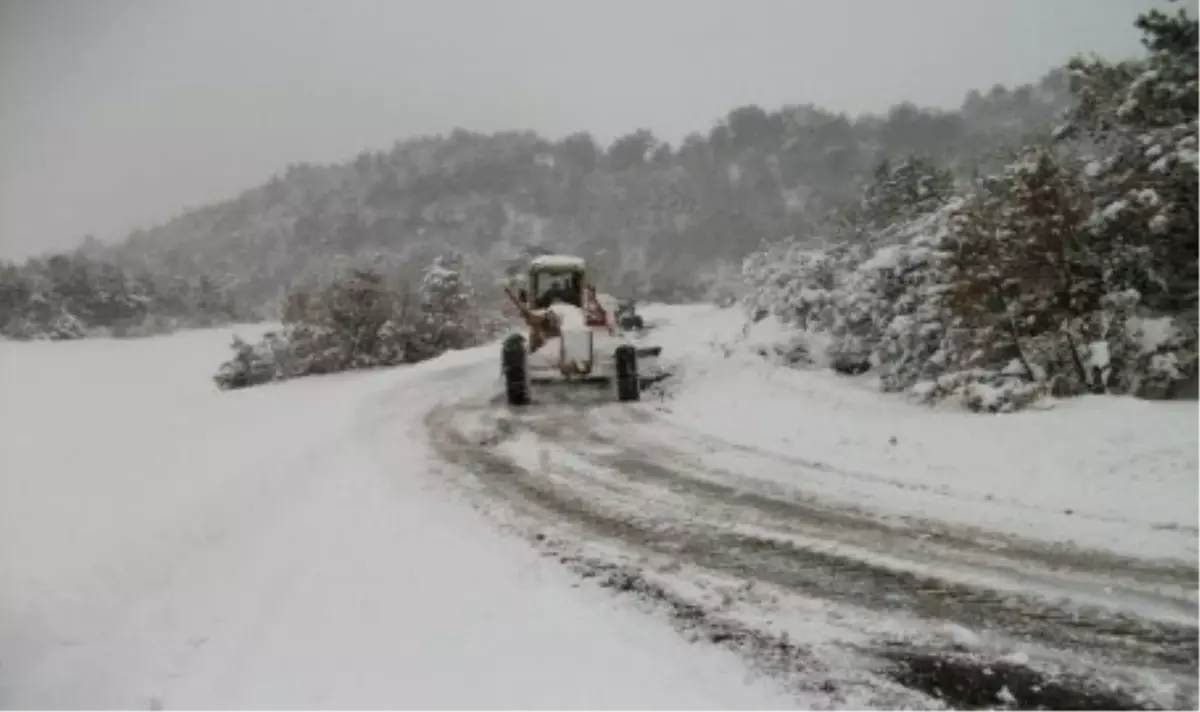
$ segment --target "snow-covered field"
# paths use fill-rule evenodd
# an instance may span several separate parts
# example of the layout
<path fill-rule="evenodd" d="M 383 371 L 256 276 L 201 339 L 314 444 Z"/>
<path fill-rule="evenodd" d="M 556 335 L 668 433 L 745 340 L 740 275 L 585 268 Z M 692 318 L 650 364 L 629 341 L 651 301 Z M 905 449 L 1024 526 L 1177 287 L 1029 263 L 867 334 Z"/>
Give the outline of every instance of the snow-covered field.
<path fill-rule="evenodd" d="M 1198 449 L 1200 412 L 1195 401 L 1158 403 L 1119 397 L 1095 396 L 1059 401 L 1047 409 L 1014 414 L 983 415 L 948 406 L 932 408 L 879 393 L 872 375 L 850 378 L 827 371 L 775 367 L 747 347 L 772 341 L 769 323 L 743 336 L 744 318 L 737 310 L 697 306 L 661 308 L 657 313 L 668 323 L 654 337 L 687 376 L 687 384 L 670 403 L 667 418 L 690 432 L 793 458 L 817 466 L 750 472 L 796 484 L 797 469 L 803 469 L 803 487 L 814 494 L 898 516 L 945 520 L 1035 539 L 1110 550 L 1119 554 L 1196 564 L 1200 492 Z M 722 463 L 737 469 L 737 461 Z"/>
<path fill-rule="evenodd" d="M 209 331 L 131 342 L 0 344 L 0 707 L 290 707 L 781 708 L 797 704 L 767 681 L 750 678 L 732 653 L 688 644 L 671 630 L 605 592 L 583 587 L 558 565 L 497 532 L 433 481 L 420 416 L 437 399 L 494 380 L 493 350 L 455 354 L 415 368 L 312 379 L 240 392 L 219 393 L 209 377 L 227 353 L 228 331 Z"/>
<path fill-rule="evenodd" d="M 1034 588 L 1165 621 L 1168 629 L 1147 629 L 1136 642 L 1194 679 L 1194 649 L 1174 651 L 1171 637 L 1194 626 L 1197 537 L 1197 405 L 1111 398 L 1078 399 L 1038 412 L 991 416 L 918 406 L 876 392 L 867 380 L 777 367 L 752 353 L 737 311 L 698 306 L 645 309 L 647 319 L 663 323 L 647 337 L 677 369 L 665 400 L 581 410 L 556 405 L 513 416 L 491 398 L 498 390 L 495 346 L 457 353 L 415 367 L 306 379 L 222 394 L 210 378 L 228 352 L 229 330 L 198 331 L 148 340 L 18 344 L 0 341 L 0 706 L 67 707 L 853 707 L 880 701 L 877 680 L 828 686 L 861 660 L 834 647 L 847 616 L 878 619 L 958 616 L 925 587 L 904 604 L 888 572 L 936 550 L 949 568 L 970 568 L 987 557 L 997 589 Z M 809 639 L 809 667 L 828 677 L 800 690 L 752 673 L 728 646 L 691 644 L 663 619 L 564 567 L 471 509 L 488 507 L 456 473 L 491 468 L 477 479 L 537 525 L 540 539 L 592 537 L 587 553 L 633 563 L 680 558 L 641 573 L 719 600 L 714 611 L 736 618 L 739 606 L 757 606 L 761 625 Z M 972 599 L 961 614 L 984 624 L 1024 625 L 1026 608 Z M 1036 571 L 1002 559 L 1007 548 L 1048 547 Z M 1104 560 L 1145 577 L 1098 584 Z M 1072 644 L 1106 632 L 1079 632 L 1068 623 L 1053 632 Z M 906 541 L 879 526 L 910 526 L 932 540 Z M 848 567 L 843 584 L 820 572 L 829 562 Z M 736 553 L 729 541 L 786 544 Z M 713 580 L 748 575 L 732 595 Z M 963 630 L 958 641 L 979 646 L 977 634 Z"/>

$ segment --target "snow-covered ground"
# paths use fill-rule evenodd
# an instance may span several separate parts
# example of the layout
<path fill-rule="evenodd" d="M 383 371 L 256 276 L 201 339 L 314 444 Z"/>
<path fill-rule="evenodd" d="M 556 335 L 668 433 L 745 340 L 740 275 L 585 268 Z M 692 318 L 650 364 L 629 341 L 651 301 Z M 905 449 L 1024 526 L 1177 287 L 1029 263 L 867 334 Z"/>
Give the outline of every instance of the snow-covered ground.
<path fill-rule="evenodd" d="M 585 546 L 626 562 L 672 557 L 675 543 L 726 542 L 733 535 L 790 542 L 740 561 L 732 550 L 707 558 L 700 549 L 643 577 L 727 597 L 704 580 L 746 574 L 749 583 L 713 614 L 764 601 L 768 626 L 803 640 L 828 679 L 851 680 L 860 656 L 839 657 L 846 630 L 865 651 L 893 617 L 906 632 L 923 613 L 870 604 L 875 593 L 920 598 L 929 590 L 872 592 L 870 582 L 894 568 L 912 568 L 925 544 L 899 540 L 889 563 L 874 520 L 936 522 L 995 537 L 996 549 L 1024 539 L 1159 561 L 1152 580 L 1118 582 L 1120 602 L 1170 621 L 1168 633 L 1141 632 L 1138 645 L 1164 641 L 1158 657 L 1174 660 L 1172 636 L 1196 622 L 1185 604 L 1196 588 L 1182 581 L 1197 556 L 1197 404 L 1096 397 L 1056 403 L 1048 410 L 993 416 L 919 406 L 877 392 L 870 380 L 780 367 L 753 353 L 757 332 L 744 339 L 739 312 L 700 306 L 644 308 L 665 364 L 677 366 L 666 401 L 582 410 L 553 406 L 514 415 L 491 399 L 499 390 L 496 346 L 456 353 L 415 367 L 305 379 L 233 392 L 217 392 L 210 375 L 228 355 L 229 330 L 196 331 L 147 340 L 20 344 L 0 341 L 0 707 L 819 707 L 882 699 L 875 670 L 832 695 L 800 696 L 756 675 L 722 646 L 690 645 L 663 620 L 580 578 L 472 510 L 481 504 L 459 480 L 462 471 L 495 460 L 502 466 L 479 480 L 517 495 L 506 504 L 521 509 L 523 491 L 611 523 L 632 514 L 629 531 Z M 1057 572 L 995 561 L 996 588 L 1046 587 L 1104 599 L 1096 565 Z M 811 578 L 830 561 L 847 567 L 846 589 Z M 552 506 L 531 519 L 567 537 L 583 520 L 555 522 Z M 774 500 L 745 485 L 747 479 L 816 499 Z M 985 620 L 1023 621 L 996 602 Z M 963 568 L 985 559 L 976 551 L 942 563 Z M 445 437 L 461 431 L 463 441 L 431 440 L 437 411 Z M 928 551 L 955 552 L 934 538 Z M 703 466 L 666 462 L 677 454 Z M 755 560 L 774 569 L 742 571 Z M 827 607 L 822 591 L 843 595 Z"/>
<path fill-rule="evenodd" d="M 209 377 L 228 353 L 229 331 L 196 331 L 165 338 L 49 344 L 0 342 L 0 707 L 586 707 L 782 708 L 798 703 L 762 678 L 751 678 L 731 652 L 688 644 L 666 625 L 605 592 L 578 584 L 568 571 L 499 533 L 444 490 L 434 476 L 420 418 L 436 399 L 492 385 L 494 349 L 459 353 L 414 368 L 317 378 L 235 392 L 218 393 Z"/>
<path fill-rule="evenodd" d="M 1198 410 L 1196 402 L 1148 402 L 1129 398 L 1094 396 L 1056 402 L 1046 410 L 985 416 L 950 407 L 930 408 L 879 392 L 871 375 L 850 378 L 827 371 L 777 367 L 754 352 L 754 347 L 777 340 L 768 322 L 744 335 L 745 317 L 736 309 L 689 306 L 649 309 L 646 316 L 666 323 L 651 338 L 665 347 L 662 359 L 679 367 L 684 382 L 668 405 L 666 420 L 680 426 L 680 432 L 663 431 L 663 437 L 674 439 L 686 431 L 795 459 L 796 467 L 745 471 L 746 475 L 782 479 L 812 494 L 896 516 L 949 521 L 1032 539 L 1108 550 L 1124 555 L 1175 560 L 1194 567 L 1197 559 L 1198 491 Z M 711 463 L 739 471 L 736 455 Z"/>

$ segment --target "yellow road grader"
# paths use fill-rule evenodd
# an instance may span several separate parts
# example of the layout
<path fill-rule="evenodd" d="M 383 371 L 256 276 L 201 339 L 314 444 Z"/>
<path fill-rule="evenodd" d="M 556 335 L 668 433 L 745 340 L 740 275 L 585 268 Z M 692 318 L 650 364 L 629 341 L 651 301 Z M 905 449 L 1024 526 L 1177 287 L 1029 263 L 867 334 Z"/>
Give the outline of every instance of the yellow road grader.
<path fill-rule="evenodd" d="M 594 383 L 611 385 L 619 401 L 639 401 L 648 370 L 653 372 L 661 347 L 637 347 L 617 325 L 598 297 L 594 286 L 586 282 L 586 264 L 582 258 L 564 255 L 543 255 L 532 260 L 528 272 L 527 286 L 516 293 L 509 287 L 504 291 L 525 321 L 527 334 L 514 333 L 503 341 L 501 357 L 502 373 L 508 402 L 518 407 L 531 403 L 531 389 L 534 384 L 564 383 L 570 385 Z"/>

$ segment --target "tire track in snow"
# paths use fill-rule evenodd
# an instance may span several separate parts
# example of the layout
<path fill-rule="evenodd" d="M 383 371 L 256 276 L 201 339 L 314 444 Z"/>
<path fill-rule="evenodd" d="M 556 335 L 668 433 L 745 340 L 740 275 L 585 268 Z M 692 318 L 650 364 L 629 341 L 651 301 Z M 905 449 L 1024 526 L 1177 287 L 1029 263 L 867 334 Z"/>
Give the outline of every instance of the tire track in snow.
<path fill-rule="evenodd" d="M 818 596 L 840 598 L 881 610 L 897 604 L 921 616 L 1003 628 L 1009 634 L 1054 640 L 1057 644 L 1096 648 L 1096 635 L 1111 639 L 1111 644 L 1125 649 L 1133 638 L 1161 648 L 1157 659 L 1190 669 L 1200 657 L 1200 630 L 1193 627 L 1173 627 L 1125 615 L 1045 604 L 1036 598 L 1001 592 L 899 568 L 905 562 L 873 563 L 869 557 L 791 542 L 789 534 L 852 543 L 865 552 L 883 552 L 910 561 L 955 559 L 972 569 L 985 568 L 1047 586 L 1063 584 L 1055 575 L 997 566 L 989 561 L 991 550 L 985 552 L 964 536 L 939 528 L 931 532 L 891 526 L 854 511 L 825 507 L 819 503 L 777 498 L 693 475 L 701 466 L 678 453 L 648 451 L 625 444 L 623 454 L 602 456 L 597 459 L 624 477 L 656 481 L 681 496 L 700 494 L 718 507 L 738 511 L 727 518 L 736 521 L 765 512 L 771 521 L 763 534 L 715 533 L 692 538 L 692 560 L 703 563 L 712 551 L 736 551 L 758 578 Z M 1131 593 L 1200 621 L 1200 606 L 1138 590 Z M 1114 581 L 1107 578 L 1092 588 L 1098 592 L 1111 592 Z M 611 439 L 587 432 L 592 441 L 618 445 Z M 1111 574 L 1117 571 L 1107 567 L 1089 572 Z M 1013 552 L 1001 550 L 1002 558 L 1009 561 Z M 1063 627 L 1049 633 L 1045 624 Z M 1057 564 L 1051 552 L 1039 552 Z M 863 587 L 863 579 L 875 584 Z"/>
<path fill-rule="evenodd" d="M 1115 600 L 1123 598 L 1138 602 L 1143 611 L 1157 609 L 1167 621 L 1185 622 L 1194 627 L 1196 608 L 1196 572 L 1195 567 L 1134 559 L 1102 551 L 1084 550 L 1062 545 L 1052 545 L 958 525 L 907 517 L 898 522 L 885 521 L 867 510 L 824 503 L 818 498 L 802 496 L 798 490 L 703 464 L 694 454 L 657 443 L 648 445 L 622 433 L 606 436 L 600 429 L 583 427 L 576 430 L 591 442 L 604 443 L 622 454 L 604 459 L 615 468 L 648 475 L 682 488 L 702 490 L 714 500 L 742 505 L 748 510 L 757 510 L 778 516 L 777 527 L 809 529 L 814 521 L 837 532 L 838 540 L 849 540 L 876 551 L 894 550 L 915 561 L 929 557 L 1021 580 L 1022 587 L 1067 588 L 1074 594 L 1090 593 L 1092 598 Z M 792 479 L 803 484 L 802 469 Z"/>
<path fill-rule="evenodd" d="M 773 531 L 831 539 L 877 553 L 888 553 L 911 562 L 932 559 L 1021 580 L 1022 589 L 1032 584 L 1110 600 L 1124 597 L 1140 604 L 1142 610 L 1155 609 L 1168 621 L 1189 623 L 1184 628 L 1194 628 L 1196 579 L 1194 568 L 1134 560 L 1104 552 L 1055 547 L 957 526 L 908 518 L 902 525 L 883 521 L 866 510 L 830 505 L 779 485 L 763 487 L 765 481 L 706 466 L 691 453 L 659 444 L 648 445 L 637 442 L 636 433 L 607 434 L 587 419 L 570 419 L 562 423 L 525 415 L 520 421 L 547 440 L 562 443 L 566 434 L 576 441 L 569 445 L 577 451 L 583 442 L 608 450 L 588 455 L 621 483 L 632 477 L 657 483 L 676 496 L 687 497 L 697 494 L 733 513 L 727 518 L 740 520 L 770 518 Z M 605 408 L 601 413 L 646 415 L 642 410 Z"/>
<path fill-rule="evenodd" d="M 603 432 L 584 409 L 539 405 L 518 415 L 478 402 L 473 408 L 491 416 L 492 435 L 466 434 L 461 425 L 473 406 L 442 406 L 431 411 L 426 422 L 434 445 L 446 460 L 479 479 L 492 496 L 520 511 L 537 526 L 569 526 L 581 540 L 600 540 L 751 581 L 763 581 L 803 596 L 836 601 L 885 613 L 899 609 L 928 621 L 950 621 L 1040 642 L 1058 650 L 1079 651 L 1110 664 L 1133 667 L 1152 666 L 1195 677 L 1197 658 L 1197 636 L 1192 602 L 1154 592 L 1154 586 L 1125 583 L 1109 569 L 1114 560 L 1102 557 L 1060 558 L 1043 551 L 1024 559 L 1010 549 L 994 551 L 971 539 L 969 533 L 890 526 L 862 513 L 795 497 L 784 498 L 753 490 L 730 473 L 709 472 L 684 453 L 632 443 Z M 1174 609 L 1185 621 L 1156 621 L 1086 606 L 1064 604 L 950 579 L 915 563 L 930 560 L 986 569 L 1007 576 L 1023 576 L 1070 591 L 1082 588 L 1109 589 L 1146 605 Z M 538 443 L 566 451 L 548 467 L 529 464 L 504 445 L 515 437 L 534 437 Z M 1131 702 L 1108 699 L 1107 705 L 1134 706 Z M 752 520 L 755 532 L 734 524 Z M 632 409 L 633 417 L 652 417 L 640 409 Z M 1170 572 L 1162 574 L 1171 584 L 1179 581 Z"/>
<path fill-rule="evenodd" d="M 1064 544 L 1027 539 L 966 526 L 901 515 L 896 519 L 925 529 L 929 535 L 972 546 L 989 539 L 996 542 L 995 552 L 999 555 L 1006 554 L 1023 563 L 1034 561 L 1049 567 L 1064 567 L 1095 571 L 1123 571 L 1145 584 L 1181 585 L 1194 591 L 1200 571 L 1196 566 L 1174 561 L 1151 561 L 1106 551 L 1084 550 Z M 594 438 L 596 432 L 618 427 L 623 437 L 636 433 L 641 425 L 671 432 L 671 442 L 691 442 L 692 452 L 659 442 L 641 440 L 642 447 L 657 451 L 671 451 L 676 458 L 694 459 L 696 450 L 727 453 L 736 452 L 757 460 L 755 467 L 797 474 L 792 479 L 800 480 L 803 473 L 823 473 L 880 487 L 912 491 L 939 497 L 962 498 L 926 484 L 901 482 L 891 478 L 840 467 L 826 462 L 758 449 L 705 433 L 693 431 L 667 418 L 661 418 L 639 408 L 622 411 L 607 411 L 608 418 L 588 435 Z M 739 482 L 742 487 L 769 492 L 771 496 L 788 498 L 788 488 L 765 479 L 748 477 L 709 465 L 698 469 L 718 473 L 724 481 Z M 1024 502 L 982 496 L 964 501 L 964 505 L 985 502 L 991 506 L 1002 504 L 1025 510 L 1037 509 Z M 1097 514 L 1075 513 L 1078 518 L 1108 523 L 1129 524 L 1127 519 Z M 1179 530 L 1177 524 L 1146 524 L 1154 530 Z M 1055 515 L 1059 510 L 1040 510 Z"/>

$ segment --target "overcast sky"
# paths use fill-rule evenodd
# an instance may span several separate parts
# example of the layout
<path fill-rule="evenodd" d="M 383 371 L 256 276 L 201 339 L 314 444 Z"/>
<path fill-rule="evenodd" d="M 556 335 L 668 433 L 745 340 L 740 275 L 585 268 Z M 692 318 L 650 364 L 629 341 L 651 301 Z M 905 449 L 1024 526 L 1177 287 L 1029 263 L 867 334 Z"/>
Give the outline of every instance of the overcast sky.
<path fill-rule="evenodd" d="M 754 102 L 767 108 L 809 102 L 853 113 L 883 110 L 902 100 L 944 107 L 958 106 L 967 89 L 1031 81 L 1079 51 L 1126 57 L 1141 52 L 1133 18 L 1154 0 L 188 0 L 0 0 L 0 256 L 15 257 L 70 246 L 87 233 L 110 239 L 262 182 L 291 161 L 344 161 L 364 149 L 388 149 L 398 138 L 462 127 L 473 130 L 532 129 L 554 137 L 585 128 L 604 141 L 641 126 L 673 141 L 693 130 L 705 130 L 732 107 Z"/>

